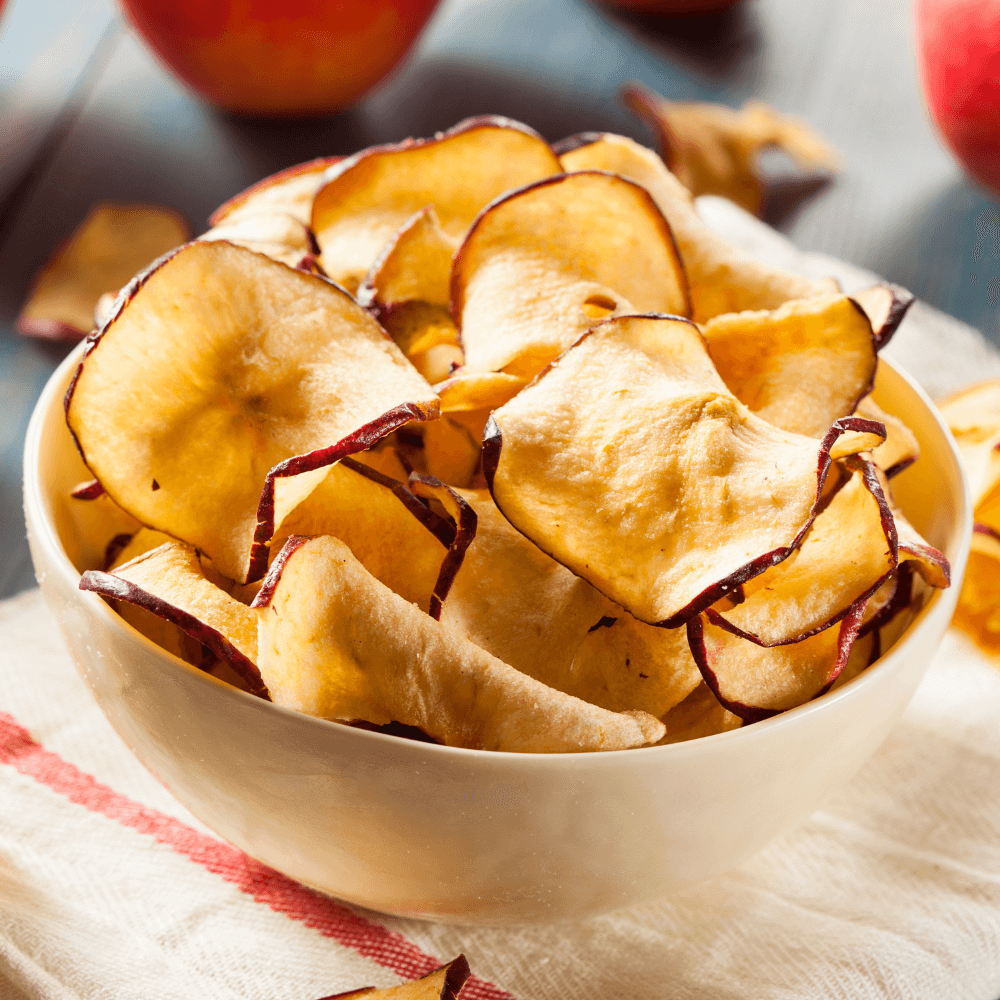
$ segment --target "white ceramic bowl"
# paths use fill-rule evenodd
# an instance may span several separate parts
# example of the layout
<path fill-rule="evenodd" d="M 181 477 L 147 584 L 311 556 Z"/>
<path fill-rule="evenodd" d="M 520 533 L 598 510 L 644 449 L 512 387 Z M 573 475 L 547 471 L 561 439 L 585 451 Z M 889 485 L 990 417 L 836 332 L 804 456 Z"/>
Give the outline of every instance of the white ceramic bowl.
<path fill-rule="evenodd" d="M 27 528 L 38 581 L 79 669 L 114 727 L 140 760 L 203 822 L 250 855 L 301 881 L 352 903 L 395 914 L 473 925 L 580 918 L 660 896 L 738 865 L 814 810 L 825 796 L 851 778 L 883 741 L 909 701 L 952 615 L 959 587 L 936 594 L 899 644 L 855 681 L 807 705 L 739 731 L 675 745 L 602 754 L 525 755 L 446 748 L 343 726 L 274 706 L 228 686 L 162 651 L 123 621 L 98 596 L 77 590 L 79 571 L 98 565 L 106 537 L 88 537 L 87 504 L 66 498 L 71 487 L 88 476 L 64 423 L 62 400 L 78 351 L 56 371 L 38 403 L 28 430 L 24 470 Z M 971 514 L 955 446 L 923 391 L 883 361 L 878 372 L 877 399 L 912 427 L 922 446 L 922 459 L 893 481 L 896 498 L 917 528 L 950 558 L 954 580 L 961 581 L 969 546 Z"/>

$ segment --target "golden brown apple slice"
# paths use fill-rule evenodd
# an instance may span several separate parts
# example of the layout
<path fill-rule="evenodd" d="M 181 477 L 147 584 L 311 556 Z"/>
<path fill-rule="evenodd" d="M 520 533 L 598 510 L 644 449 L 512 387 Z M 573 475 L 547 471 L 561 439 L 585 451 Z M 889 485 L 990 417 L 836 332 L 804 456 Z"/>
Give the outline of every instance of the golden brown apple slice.
<path fill-rule="evenodd" d="M 465 427 L 476 442 L 481 442 L 485 427 L 491 413 L 508 401 L 527 384 L 525 379 L 499 372 L 466 372 L 462 369 L 433 387 L 439 396 L 442 416 Z"/>
<path fill-rule="evenodd" d="M 976 524 L 973 531 L 969 558 L 953 623 L 963 630 L 982 648 L 995 655 L 1000 653 L 1000 537 L 986 525 Z"/>
<path fill-rule="evenodd" d="M 754 413 L 781 429 L 812 437 L 822 437 L 835 419 L 854 413 L 859 401 L 871 391 L 877 364 L 877 352 L 872 327 L 864 311 L 847 296 L 827 296 L 790 302 L 770 312 L 746 312 L 715 317 L 702 327 L 712 361 L 729 390 Z"/>
<path fill-rule="evenodd" d="M 744 601 L 727 611 L 708 609 L 705 616 L 713 624 L 764 646 L 797 642 L 836 623 L 859 605 L 864 607 L 872 595 L 883 585 L 897 565 L 898 541 L 893 516 L 871 463 L 848 459 L 849 477 L 818 514 L 795 552 L 744 585 Z"/>
<path fill-rule="evenodd" d="M 341 161 L 344 157 L 334 156 L 318 158 L 280 171 L 256 183 L 227 201 L 210 215 L 209 222 L 213 227 L 245 216 L 277 212 L 290 214 L 306 225 L 310 222 L 313 198 L 323 182 L 324 175 L 328 168 Z"/>
<path fill-rule="evenodd" d="M 663 724 L 642 713 L 611 713 L 559 693 L 515 670 L 425 614 L 373 578 L 337 538 L 322 536 L 313 539 L 291 538 L 282 549 L 253 605 L 259 615 L 259 666 L 276 703 L 324 718 L 365 721 L 379 725 L 394 721 L 416 727 L 447 745 L 517 752 L 565 752 L 620 749 L 653 743 L 663 735 Z"/>
<path fill-rule="evenodd" d="M 97 302 L 105 292 L 116 294 L 138 271 L 160 256 L 190 238 L 188 226 L 178 213 L 157 205 L 117 203 L 102 203 L 93 207 L 80 225 L 42 269 L 17 320 L 17 330 L 23 335 L 52 340 L 80 341 L 93 327 Z"/>
<path fill-rule="evenodd" d="M 854 445 L 863 450 L 881 442 L 882 426 L 850 417 L 836 421 L 822 442 L 779 430 L 751 413 L 729 391 L 714 369 L 696 325 L 672 317 L 619 317 L 597 325 L 535 381 L 493 414 L 484 439 L 483 470 L 498 507 L 518 530 L 643 622 L 674 627 L 794 552 L 813 519 L 830 464 L 830 449 L 846 431 L 860 431 Z"/>
<path fill-rule="evenodd" d="M 427 205 L 410 217 L 381 251 L 358 290 L 357 297 L 362 304 L 382 309 L 413 300 L 448 307 L 450 300 L 450 281 L 452 258 L 461 241 L 444 231 L 433 205 Z"/>
<path fill-rule="evenodd" d="M 796 643 L 767 647 L 757 645 L 714 624 L 704 615 L 693 618 L 686 625 L 691 651 L 705 680 L 719 701 L 725 708 L 745 721 L 752 723 L 806 703 L 829 689 L 846 665 L 861 625 L 864 605 L 857 605 L 837 624 Z"/>
<path fill-rule="evenodd" d="M 741 727 L 744 721 L 726 709 L 721 705 L 707 684 L 701 681 L 689 695 L 662 718 L 668 730 L 666 736 L 660 741 L 660 745 L 687 741 L 730 731 Z"/>
<path fill-rule="evenodd" d="M 598 321 L 608 316 L 639 312 L 658 312 L 686 316 L 690 311 L 685 273 L 666 220 L 644 188 L 617 175 L 593 171 L 556 176 L 510 193 L 490 205 L 475 222 L 454 259 L 451 293 L 453 315 L 459 324 L 467 371 L 500 371 L 530 379 Z"/>
<path fill-rule="evenodd" d="M 419 979 L 404 983 L 398 986 L 379 989 L 367 987 L 326 997 L 320 1000 L 352 1000 L 357 997 L 365 997 L 365 1000 L 456 1000 L 470 974 L 469 967 L 464 955 L 459 955 L 454 961 Z"/>
<path fill-rule="evenodd" d="M 81 577 L 80 588 L 139 607 L 177 626 L 231 665 L 258 696 L 268 698 L 268 693 L 257 668 L 257 626 L 255 613 L 205 578 L 196 549 L 171 540 L 118 567 L 111 573 L 88 571 Z"/>
<path fill-rule="evenodd" d="M 834 280 L 817 281 L 785 272 L 742 255 L 730 244 L 710 230 L 696 213 L 691 193 L 670 172 L 657 154 L 628 138 L 607 133 L 586 133 L 567 139 L 556 147 L 565 171 L 576 171 L 597 169 L 615 172 L 645 187 L 669 222 L 687 273 L 692 307 L 691 315 L 699 324 L 724 313 L 775 309 L 790 300 L 838 292 L 839 288 Z"/>
<path fill-rule="evenodd" d="M 246 249 L 222 241 L 187 245 L 135 281 L 110 322 L 89 346 L 67 395 L 67 419 L 87 464 L 117 504 L 148 525 L 206 551 L 223 574 L 242 583 L 261 576 L 266 567 L 267 545 L 276 523 L 324 477 L 326 468 L 346 455 L 365 450 L 406 421 L 432 419 L 438 411 L 437 396 L 365 310 L 339 288 L 317 276 L 292 269 Z"/>
<path fill-rule="evenodd" d="M 435 618 L 439 617 L 441 603 L 475 531 L 475 514 L 470 511 L 459 533 L 454 525 L 427 508 L 405 485 L 347 457 L 328 470 L 322 482 L 278 524 L 271 546 L 274 556 L 291 535 L 333 535 L 345 542 L 362 565 L 379 581 Z"/>
<path fill-rule="evenodd" d="M 481 442 L 462 423 L 444 417 L 425 425 L 423 436 L 423 471 L 455 487 L 468 488 L 473 482 L 480 466 Z"/>
<path fill-rule="evenodd" d="M 866 396 L 858 405 L 856 412 L 859 416 L 882 423 L 886 427 L 887 436 L 885 441 L 871 452 L 872 460 L 890 479 L 916 461 L 920 453 L 919 443 L 913 433 L 905 423 L 897 417 L 882 410 L 870 396 Z"/>
<path fill-rule="evenodd" d="M 289 213 L 272 212 L 255 214 L 242 214 L 232 219 L 228 219 L 204 233 L 199 239 L 203 241 L 225 240 L 266 255 L 291 267 L 303 267 L 308 270 L 316 248 L 307 225 Z"/>
<path fill-rule="evenodd" d="M 669 101 L 643 85 L 633 83 L 622 89 L 624 102 L 656 131 L 667 166 L 693 195 L 712 194 L 726 197 L 753 214 L 761 215 L 764 207 L 764 183 L 758 171 L 760 152 L 770 148 L 780 148 L 801 166 L 828 173 L 839 170 L 840 157 L 828 142 L 803 121 L 780 114 L 761 101 L 748 101 L 740 111 L 719 104 Z"/>
<path fill-rule="evenodd" d="M 466 120 L 432 138 L 363 150 L 336 166 L 314 199 L 311 226 L 322 250 L 321 263 L 330 276 L 352 290 L 357 288 L 384 246 L 413 214 L 433 204 L 443 231 L 453 238 L 461 238 L 481 209 L 503 192 L 560 172 L 559 160 L 540 136 L 528 127 L 502 117 L 485 116 Z"/>

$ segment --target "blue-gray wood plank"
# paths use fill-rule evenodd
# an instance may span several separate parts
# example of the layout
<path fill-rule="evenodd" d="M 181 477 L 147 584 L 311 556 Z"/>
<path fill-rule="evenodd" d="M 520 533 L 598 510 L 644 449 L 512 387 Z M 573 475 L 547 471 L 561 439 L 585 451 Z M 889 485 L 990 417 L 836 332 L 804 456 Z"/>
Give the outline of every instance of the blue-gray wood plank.
<path fill-rule="evenodd" d="M 842 150 L 847 168 L 837 183 L 781 227 L 800 245 L 852 260 L 907 286 L 922 298 L 982 329 L 993 341 L 1000 341 L 999 306 L 990 300 L 990 279 L 1000 275 L 991 244 L 976 258 L 977 221 L 985 227 L 993 202 L 964 179 L 933 133 L 918 86 L 909 0 L 844 0 L 805 4 L 797 0 L 750 0 L 718 22 L 673 23 L 617 14 L 583 0 L 445 0 L 408 62 L 388 81 L 355 108 L 317 123 L 243 122 L 208 111 L 173 82 L 132 35 L 122 32 L 68 129 L 49 149 L 0 224 L 0 548 L 0 597 L 33 584 L 22 524 L 20 456 L 28 415 L 45 379 L 66 351 L 19 340 L 11 327 L 32 275 L 96 199 L 151 200 L 181 209 L 198 232 L 216 204 L 266 174 L 303 159 L 443 129 L 466 115 L 492 112 L 522 119 L 551 139 L 586 129 L 617 130 L 648 142 L 651 134 L 617 100 L 618 87 L 634 77 L 669 97 L 721 101 L 735 106 L 754 96 L 808 119 Z M 96 35 L 114 16 L 112 4 L 93 0 L 13 0 L 0 25 L 0 110 L 57 28 L 82 15 Z"/>

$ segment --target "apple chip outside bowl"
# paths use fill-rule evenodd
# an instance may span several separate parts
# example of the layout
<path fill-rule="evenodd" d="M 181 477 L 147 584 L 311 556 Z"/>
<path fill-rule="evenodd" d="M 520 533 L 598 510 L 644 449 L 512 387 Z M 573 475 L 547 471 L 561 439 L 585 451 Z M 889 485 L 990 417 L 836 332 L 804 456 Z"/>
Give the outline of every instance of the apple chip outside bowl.
<path fill-rule="evenodd" d="M 738 865 L 814 810 L 825 796 L 852 777 L 890 732 L 912 696 L 951 618 L 960 587 L 935 592 L 897 645 L 858 678 L 801 707 L 747 727 L 683 743 L 605 753 L 547 754 L 486 752 L 418 742 L 295 713 L 229 686 L 158 647 L 119 617 L 98 595 L 78 590 L 81 571 L 101 565 L 106 537 L 98 531 L 96 505 L 69 499 L 69 490 L 88 476 L 66 427 L 62 399 L 79 358 L 78 350 L 54 373 L 37 406 L 27 434 L 24 482 L 28 533 L 38 580 L 78 667 L 111 723 L 143 764 L 207 825 L 255 858 L 311 886 L 350 902 L 389 913 L 464 924 L 507 924 L 586 917 L 666 894 Z M 913 525 L 949 558 L 957 585 L 970 548 L 971 512 L 954 444 L 923 391 L 883 360 L 878 369 L 875 400 L 910 425 L 920 442 L 922 459 L 892 480 L 895 499 Z"/>

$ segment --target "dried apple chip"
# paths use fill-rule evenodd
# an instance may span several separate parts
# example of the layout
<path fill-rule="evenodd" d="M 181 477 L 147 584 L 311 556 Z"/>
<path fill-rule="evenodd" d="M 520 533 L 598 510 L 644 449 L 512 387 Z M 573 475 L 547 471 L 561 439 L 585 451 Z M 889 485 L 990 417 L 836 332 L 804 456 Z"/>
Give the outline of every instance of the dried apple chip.
<path fill-rule="evenodd" d="M 508 194 L 491 204 L 475 221 L 453 262 L 451 297 L 453 314 L 460 327 L 467 371 L 502 371 L 529 379 L 579 339 L 585 331 L 606 316 L 638 312 L 660 312 L 686 316 L 690 312 L 685 274 L 667 222 L 644 188 L 616 175 L 591 170 L 550 178 Z"/>
<path fill-rule="evenodd" d="M 333 535 L 346 543 L 355 556 L 374 577 L 408 601 L 437 618 L 447 590 L 475 530 L 475 514 L 471 512 L 471 530 L 467 519 L 460 536 L 454 525 L 427 508 L 405 485 L 347 457 L 329 469 L 317 487 L 278 524 L 270 548 L 274 556 L 291 535 Z"/>
<path fill-rule="evenodd" d="M 503 192 L 560 172 L 559 160 L 540 136 L 525 126 L 502 117 L 485 116 L 468 119 L 435 137 L 364 150 L 333 167 L 313 203 L 311 226 L 322 250 L 321 263 L 330 276 L 352 290 L 357 288 L 384 246 L 413 214 L 433 204 L 444 233 L 459 240 L 482 208 Z"/>
<path fill-rule="evenodd" d="M 276 703 L 326 718 L 385 724 L 393 721 L 416 727 L 447 745 L 517 752 L 566 752 L 621 749 L 649 744 L 663 736 L 663 724 L 644 713 L 611 713 L 557 692 L 515 670 L 420 611 L 373 578 L 338 539 L 322 536 L 313 539 L 291 538 L 276 559 L 254 604 L 259 617 L 259 666 Z"/>
<path fill-rule="evenodd" d="M 872 328 L 865 312 L 852 299 L 842 295 L 791 301 L 773 311 L 729 314 L 713 318 L 702 327 L 712 361 L 729 390 L 754 413 L 781 429 L 812 437 L 822 437 L 836 418 L 853 414 L 860 400 L 871 391 L 877 364 L 877 351 Z"/>
<path fill-rule="evenodd" d="M 860 604 L 863 608 L 871 597 L 886 581 L 897 565 L 898 542 L 893 516 L 871 463 L 848 459 L 849 477 L 815 518 L 797 549 L 785 560 L 744 584 L 744 601 L 728 611 L 706 610 L 708 621 L 744 638 L 766 646 L 797 642 L 838 622 Z"/>
<path fill-rule="evenodd" d="M 470 969 L 464 955 L 459 955 L 455 960 L 421 978 L 397 986 L 380 989 L 366 987 L 326 997 L 320 1000 L 352 1000 L 357 997 L 364 997 L 368 1000 L 456 1000 L 470 974 Z"/>
<path fill-rule="evenodd" d="M 289 266 L 310 269 L 316 247 L 306 224 L 289 213 L 242 214 L 235 218 L 227 219 L 198 238 L 203 241 L 224 240 L 264 254 Z"/>
<path fill-rule="evenodd" d="M 403 423 L 437 416 L 438 397 L 366 311 L 333 284 L 226 242 L 193 243 L 182 248 L 135 281 L 109 323 L 90 344 L 67 395 L 67 420 L 88 465 L 112 498 L 141 521 L 205 551 L 224 575 L 243 583 L 263 574 L 273 527 L 324 477 L 326 468 L 346 455 L 367 449 Z"/>
<path fill-rule="evenodd" d="M 700 324 L 723 313 L 775 309 L 790 300 L 838 292 L 839 288 L 834 280 L 818 281 L 785 272 L 744 256 L 725 240 L 710 230 L 697 214 L 691 194 L 667 168 L 657 154 L 628 138 L 607 133 L 586 133 L 566 140 L 556 146 L 563 168 L 568 171 L 599 169 L 617 173 L 645 187 L 669 222 L 687 273 L 692 310 L 690 315 Z"/>
<path fill-rule="evenodd" d="M 780 114 L 763 102 L 749 100 L 740 111 L 718 104 L 669 101 L 642 85 L 635 83 L 623 88 L 622 96 L 626 104 L 656 130 L 666 165 L 693 195 L 712 194 L 724 196 L 755 215 L 761 215 L 764 207 L 764 184 L 758 170 L 760 153 L 767 148 L 779 148 L 793 158 L 799 165 L 829 173 L 838 169 L 840 158 L 834 149 L 804 121 Z"/>
<path fill-rule="evenodd" d="M 946 399 L 939 404 L 942 415 L 955 437 L 969 482 L 969 489 L 976 521 L 996 530 L 1000 530 L 1000 380 L 991 380 L 970 387 Z"/>
<path fill-rule="evenodd" d="M 847 431 L 861 431 L 855 445 L 867 448 L 881 426 L 850 417 L 836 421 L 822 442 L 782 431 L 750 413 L 729 391 L 715 371 L 696 325 L 678 318 L 632 316 L 612 319 L 595 326 L 536 380 L 493 414 L 484 439 L 483 470 L 497 506 L 519 531 L 641 621 L 674 627 L 794 552 L 813 519 L 830 464 L 830 450 Z"/>
<path fill-rule="evenodd" d="M 976 524 L 973 531 L 969 558 L 954 619 L 954 623 L 973 638 L 978 645 L 994 654 L 1000 653 L 1000 538 L 995 531 L 982 524 Z"/>
<path fill-rule="evenodd" d="M 16 323 L 18 331 L 23 335 L 52 340 L 80 341 L 94 326 L 95 309 L 103 293 L 116 294 L 138 271 L 163 254 L 189 239 L 190 233 L 186 223 L 175 211 L 156 205 L 118 203 L 102 203 L 93 207 L 80 225 L 40 272 Z"/>
<path fill-rule="evenodd" d="M 293 166 L 263 179 L 227 201 L 210 216 L 209 222 L 214 228 L 224 222 L 232 222 L 244 216 L 275 213 L 290 214 L 304 224 L 308 224 L 311 216 L 313 198 L 324 179 L 324 175 L 328 168 L 341 161 L 343 157 L 333 156 L 319 158 Z"/>
<path fill-rule="evenodd" d="M 768 647 L 757 645 L 714 624 L 705 616 L 694 617 L 686 625 L 691 651 L 705 680 L 721 704 L 729 711 L 750 724 L 806 703 L 829 689 L 846 665 L 861 625 L 864 605 L 855 605 L 847 616 L 835 625 L 796 643 Z"/>
<path fill-rule="evenodd" d="M 80 588 L 142 608 L 175 625 L 211 650 L 216 656 L 230 664 L 258 696 L 268 698 L 268 693 L 257 668 L 257 637 L 256 614 L 206 579 L 196 550 L 180 542 L 170 541 L 150 550 L 108 573 L 88 571 L 81 577 Z"/>
<path fill-rule="evenodd" d="M 455 368 L 463 363 L 464 355 L 459 344 L 458 330 L 447 307 L 418 300 L 410 300 L 372 310 L 381 324 L 421 375 L 430 382 L 438 382 L 447 378 Z"/>

